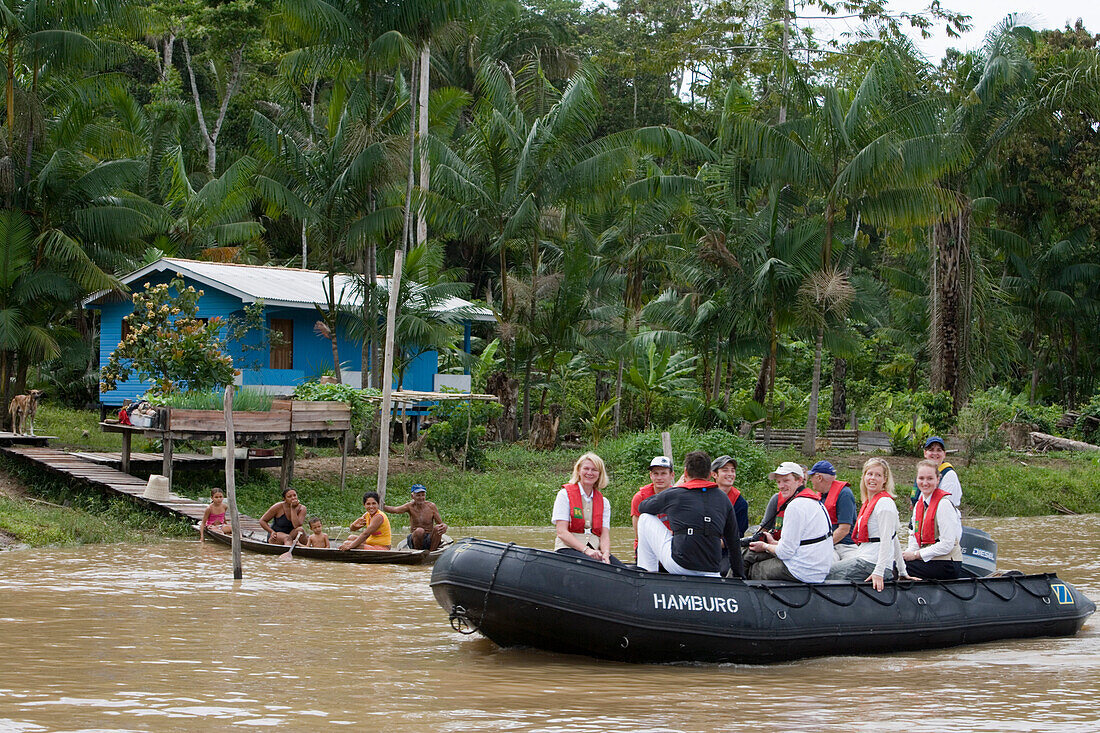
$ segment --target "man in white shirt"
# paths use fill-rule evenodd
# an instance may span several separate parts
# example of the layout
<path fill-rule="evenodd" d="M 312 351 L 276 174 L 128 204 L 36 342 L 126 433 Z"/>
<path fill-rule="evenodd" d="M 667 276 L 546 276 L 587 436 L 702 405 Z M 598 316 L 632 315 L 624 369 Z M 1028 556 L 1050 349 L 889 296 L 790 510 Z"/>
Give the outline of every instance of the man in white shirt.
<path fill-rule="evenodd" d="M 778 495 L 777 529 L 773 532 L 764 532 L 764 541 L 754 541 L 748 546 L 752 552 L 771 553 L 774 557 L 755 563 L 751 570 L 751 580 L 791 580 L 814 583 L 824 582 L 832 563 L 834 554 L 831 541 L 830 520 L 820 501 L 820 495 L 805 488 L 805 480 L 802 467 L 792 462 L 784 462 L 768 476 L 777 483 Z"/>

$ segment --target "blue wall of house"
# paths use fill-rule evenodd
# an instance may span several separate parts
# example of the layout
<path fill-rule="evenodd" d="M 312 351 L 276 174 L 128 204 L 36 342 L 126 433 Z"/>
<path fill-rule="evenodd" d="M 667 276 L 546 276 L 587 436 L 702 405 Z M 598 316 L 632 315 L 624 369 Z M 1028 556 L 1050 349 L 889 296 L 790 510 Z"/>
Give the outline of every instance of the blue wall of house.
<path fill-rule="evenodd" d="M 291 388 L 334 368 L 330 341 L 312 330 L 319 317 L 313 308 L 265 307 L 266 318 L 290 318 L 293 322 L 292 369 L 270 369 L 270 349 L 242 349 L 236 344 L 229 345 L 227 351 L 242 372 L 242 384 L 287 387 Z M 100 368 L 104 366 L 121 340 L 121 320 L 133 311 L 133 302 L 129 299 L 89 307 L 100 310 Z M 203 291 L 199 301 L 198 318 L 243 316 L 243 303 L 239 298 L 211 287 L 185 278 L 185 283 Z M 403 385 L 405 389 L 431 391 L 434 385 L 434 375 L 438 369 L 438 355 L 435 351 L 422 354 L 407 368 Z M 151 385 L 132 375 L 128 381 L 118 383 L 118 389 L 99 395 L 103 404 L 120 406 L 124 399 L 138 399 Z M 337 337 L 338 356 L 344 370 L 362 371 L 362 350 L 359 342 L 348 339 L 341 326 Z M 146 285 L 167 284 L 172 278 L 168 273 L 155 273 L 136 285 L 136 289 Z M 253 346 L 259 344 L 259 334 L 253 334 L 243 340 L 242 345 Z"/>

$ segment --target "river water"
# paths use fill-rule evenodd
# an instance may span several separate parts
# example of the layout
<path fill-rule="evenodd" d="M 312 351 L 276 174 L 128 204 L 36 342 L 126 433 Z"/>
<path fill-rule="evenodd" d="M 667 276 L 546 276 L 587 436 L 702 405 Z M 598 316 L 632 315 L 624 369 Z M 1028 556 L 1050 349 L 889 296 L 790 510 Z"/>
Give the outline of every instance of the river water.
<path fill-rule="evenodd" d="M 158 731 L 228 729 L 328 730 L 351 725 L 380 731 L 535 730 L 609 730 L 1100 731 L 1100 618 L 1094 616 L 1077 637 L 1000 642 L 952 649 L 867 657 L 831 657 L 770 666 L 719 665 L 637 666 L 527 650 L 501 650 L 481 637 L 455 634 L 429 591 L 429 567 L 351 565 L 244 555 L 244 581 L 232 581 L 227 547 L 177 540 L 154 546 L 116 545 L 0 552 L 0 731 Z M 1100 598 L 1100 516 L 975 520 L 999 541 L 999 567 L 1033 571 L 1052 569 L 1095 599 Z M 553 539 L 549 527 L 452 529 L 453 537 L 471 535 L 549 548 Z M 613 550 L 629 558 L 628 529 L 616 529 Z"/>

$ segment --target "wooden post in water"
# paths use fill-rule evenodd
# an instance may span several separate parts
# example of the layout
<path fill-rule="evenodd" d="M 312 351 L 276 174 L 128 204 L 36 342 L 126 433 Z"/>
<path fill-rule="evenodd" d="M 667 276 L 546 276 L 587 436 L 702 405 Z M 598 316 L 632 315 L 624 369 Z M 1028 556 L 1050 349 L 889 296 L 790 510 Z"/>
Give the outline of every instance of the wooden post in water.
<path fill-rule="evenodd" d="M 231 551 L 234 579 L 239 580 L 243 578 L 241 558 L 241 534 L 240 519 L 235 494 L 235 439 L 232 413 L 233 397 L 233 385 L 226 385 L 223 401 L 226 431 L 226 462 L 225 469 L 226 492 L 229 508 L 232 536 Z"/>
<path fill-rule="evenodd" d="M 671 437 L 669 432 L 666 431 L 661 433 L 663 454 L 671 461 L 673 460 Z"/>
<path fill-rule="evenodd" d="M 404 253 L 402 248 L 395 249 L 393 274 L 391 278 L 385 337 L 384 364 L 382 378 L 382 402 L 379 447 L 379 456 L 377 482 L 377 489 L 380 499 L 380 504 L 384 504 L 386 496 L 386 488 L 388 469 L 393 372 L 393 360 L 395 344 L 395 326 L 397 303 L 403 266 Z"/>

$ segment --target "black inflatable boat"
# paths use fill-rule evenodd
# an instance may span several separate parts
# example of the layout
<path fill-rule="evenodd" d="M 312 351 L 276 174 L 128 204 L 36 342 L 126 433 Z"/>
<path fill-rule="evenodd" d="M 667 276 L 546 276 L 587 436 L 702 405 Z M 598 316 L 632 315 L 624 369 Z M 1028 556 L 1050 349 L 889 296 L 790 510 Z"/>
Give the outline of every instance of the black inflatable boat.
<path fill-rule="evenodd" d="M 682 661 L 760 663 L 831 654 L 861 654 L 944 647 L 1002 639 L 1074 635 L 1096 608 L 1093 602 L 1054 574 L 1015 575 L 936 582 L 892 582 L 880 594 L 867 583 L 808 584 L 678 576 L 615 567 L 547 551 L 467 538 L 448 548 L 435 564 L 430 586 L 456 631 L 479 632 L 501 646 L 524 646 L 633 662 L 675 662 Z"/>

